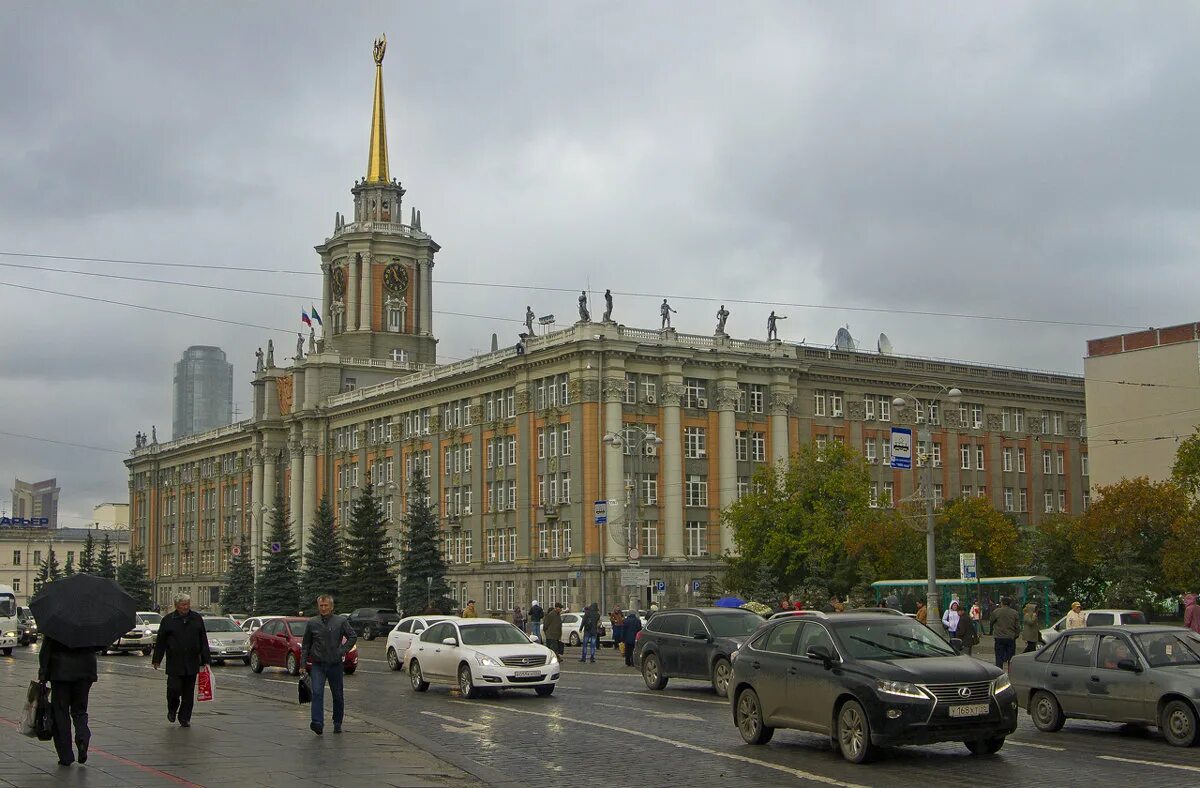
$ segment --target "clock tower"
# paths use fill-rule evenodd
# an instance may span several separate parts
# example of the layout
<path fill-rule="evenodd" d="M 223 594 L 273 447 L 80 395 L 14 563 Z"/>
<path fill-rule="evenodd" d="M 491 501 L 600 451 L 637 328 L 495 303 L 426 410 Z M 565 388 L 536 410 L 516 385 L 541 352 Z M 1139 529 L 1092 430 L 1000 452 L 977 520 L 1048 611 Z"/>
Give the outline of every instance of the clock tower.
<path fill-rule="evenodd" d="M 333 235 L 315 248 L 322 258 L 325 348 L 354 357 L 436 364 L 436 340 L 432 331 L 432 272 L 439 245 L 421 229 L 420 212 L 412 209 L 410 224 L 403 224 L 402 201 L 405 191 L 398 180 L 389 176 L 382 68 L 387 38 L 375 41 L 374 58 L 376 66 L 373 111 L 366 176 L 351 188 L 355 208 L 352 222 L 339 213 L 335 217 Z"/>

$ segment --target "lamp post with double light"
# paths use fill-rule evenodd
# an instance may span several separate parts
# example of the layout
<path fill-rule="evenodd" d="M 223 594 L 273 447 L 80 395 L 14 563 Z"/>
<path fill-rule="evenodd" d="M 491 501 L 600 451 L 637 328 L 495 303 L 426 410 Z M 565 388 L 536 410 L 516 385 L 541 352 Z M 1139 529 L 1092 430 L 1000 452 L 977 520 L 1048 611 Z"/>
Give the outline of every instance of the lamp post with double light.
<path fill-rule="evenodd" d="M 921 468 L 920 476 L 926 511 L 927 625 L 940 633 L 942 625 L 937 580 L 935 533 L 935 508 L 932 466 L 932 458 L 918 452 L 918 463 Z M 923 381 L 912 386 L 904 393 L 894 398 L 893 405 L 897 410 L 902 410 L 912 404 L 915 415 L 920 413 L 923 405 L 913 392 L 919 388 L 932 387 L 938 391 L 925 401 L 930 407 L 925 415 L 924 426 L 918 430 L 918 445 L 932 446 L 931 424 L 934 413 L 940 413 L 942 395 L 956 403 L 963 394 L 957 387 L 947 387 L 934 381 Z"/>
<path fill-rule="evenodd" d="M 640 486 L 643 474 L 642 469 L 642 458 L 646 455 L 648 447 L 661 445 L 663 441 L 652 429 L 633 424 L 624 424 L 624 430 L 628 433 L 633 433 L 637 437 L 628 443 L 636 450 L 637 458 L 635 462 L 632 497 L 632 518 L 626 517 L 624 523 L 626 530 L 625 546 L 629 549 L 628 540 L 629 527 L 632 523 L 634 538 L 636 543 L 640 527 Z M 607 445 L 619 448 L 626 446 L 628 440 L 625 436 L 611 432 L 604 435 L 603 442 Z M 604 588 L 604 573 L 601 569 L 601 590 L 603 596 Z M 601 539 L 601 546 L 608 543 Z"/>

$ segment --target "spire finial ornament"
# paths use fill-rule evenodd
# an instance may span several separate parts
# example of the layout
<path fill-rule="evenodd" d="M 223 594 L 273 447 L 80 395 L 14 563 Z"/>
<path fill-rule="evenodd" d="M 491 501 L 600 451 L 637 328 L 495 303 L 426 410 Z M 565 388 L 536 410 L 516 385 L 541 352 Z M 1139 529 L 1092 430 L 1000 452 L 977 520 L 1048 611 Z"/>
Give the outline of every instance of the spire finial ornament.
<path fill-rule="evenodd" d="M 376 183 L 389 181 L 389 177 L 383 85 L 382 64 L 386 49 L 386 36 L 382 36 L 374 42 L 373 54 L 376 67 L 373 112 L 370 139 L 369 161 L 366 182 Z"/>

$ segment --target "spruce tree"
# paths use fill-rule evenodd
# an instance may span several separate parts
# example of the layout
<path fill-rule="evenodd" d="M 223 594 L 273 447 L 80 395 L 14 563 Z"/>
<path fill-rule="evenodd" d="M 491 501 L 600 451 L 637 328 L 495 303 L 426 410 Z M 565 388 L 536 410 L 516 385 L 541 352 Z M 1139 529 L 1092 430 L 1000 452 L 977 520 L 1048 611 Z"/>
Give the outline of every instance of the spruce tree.
<path fill-rule="evenodd" d="M 40 591 L 43 586 L 58 579 L 62 576 L 54 550 L 51 547 L 47 556 L 39 566 L 39 570 L 34 579 L 33 590 L 35 595 Z"/>
<path fill-rule="evenodd" d="M 375 497 L 373 485 L 369 481 L 351 507 L 349 524 L 346 530 L 346 567 L 341 592 L 346 602 L 339 606 L 344 610 L 367 606 L 393 608 L 396 603 L 396 567 L 392 550 L 388 544 L 385 516 L 380 501 Z"/>
<path fill-rule="evenodd" d="M 79 571 L 83 573 L 92 574 L 96 573 L 96 544 L 94 536 L 91 530 L 89 529 L 80 558 Z"/>
<path fill-rule="evenodd" d="M 118 567 L 116 571 L 116 581 L 126 593 L 133 597 L 139 610 L 148 611 L 152 609 L 153 601 L 151 594 L 151 584 L 146 571 L 146 567 L 139 550 L 133 550 L 128 561 Z"/>
<path fill-rule="evenodd" d="M 67 561 L 64 566 L 62 573 L 63 577 L 67 577 L 76 573 L 76 569 L 74 565 L 74 555 L 69 552 Z"/>
<path fill-rule="evenodd" d="M 226 612 L 243 612 L 252 614 L 258 610 L 255 604 L 255 579 L 249 547 L 243 539 L 240 546 L 239 554 L 232 557 L 226 577 L 226 583 L 222 596 L 222 609 Z"/>
<path fill-rule="evenodd" d="M 267 614 L 294 615 L 299 608 L 300 594 L 299 582 L 300 578 L 297 553 L 293 538 L 290 520 L 286 511 L 283 495 L 279 492 L 275 498 L 272 526 L 256 591 L 258 605 L 262 612 Z M 273 549 L 277 544 L 279 549 Z"/>
<path fill-rule="evenodd" d="M 344 569 L 342 540 L 335 526 L 333 511 L 327 496 L 323 496 L 318 507 L 306 550 L 302 582 L 304 609 L 315 609 L 315 598 L 322 594 L 329 594 L 337 598 L 342 588 Z"/>
<path fill-rule="evenodd" d="M 105 533 L 98 556 L 95 562 L 95 567 L 94 574 L 112 580 L 116 580 L 116 566 L 113 548 L 109 534 Z"/>
<path fill-rule="evenodd" d="M 414 473 L 407 500 L 408 505 L 406 518 L 407 544 L 401 560 L 399 589 L 397 605 L 407 616 L 423 612 L 431 602 L 442 612 L 448 612 L 449 587 L 446 581 L 446 566 L 443 555 L 437 518 L 426 500 L 428 493 L 427 483 L 422 473 Z"/>

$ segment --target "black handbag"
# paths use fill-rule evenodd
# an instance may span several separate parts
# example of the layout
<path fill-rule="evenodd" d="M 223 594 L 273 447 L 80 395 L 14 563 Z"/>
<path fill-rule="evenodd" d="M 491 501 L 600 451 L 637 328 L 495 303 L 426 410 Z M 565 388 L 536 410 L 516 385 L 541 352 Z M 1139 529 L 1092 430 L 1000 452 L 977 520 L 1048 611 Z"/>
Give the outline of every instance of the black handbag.
<path fill-rule="evenodd" d="M 311 702 L 312 698 L 312 691 L 311 678 L 307 673 L 299 679 L 298 686 L 298 699 L 300 704 L 306 704 Z"/>
<path fill-rule="evenodd" d="M 49 741 L 53 738 L 54 730 L 54 725 L 50 702 L 49 689 L 45 683 L 41 683 L 38 690 L 35 724 L 37 738 L 42 741 Z"/>

